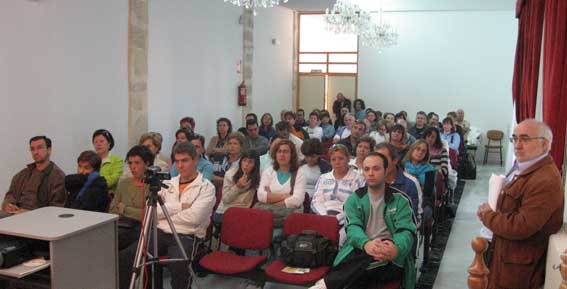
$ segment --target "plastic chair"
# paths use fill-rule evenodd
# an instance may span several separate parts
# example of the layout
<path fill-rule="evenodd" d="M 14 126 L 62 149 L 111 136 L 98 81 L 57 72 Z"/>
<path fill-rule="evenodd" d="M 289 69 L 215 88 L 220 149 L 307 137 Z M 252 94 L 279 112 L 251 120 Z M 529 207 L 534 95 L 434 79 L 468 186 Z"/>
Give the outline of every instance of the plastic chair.
<path fill-rule="evenodd" d="M 503 146 L 502 145 L 502 140 L 504 136 L 504 132 L 497 130 L 488 130 L 487 133 L 488 142 L 485 146 L 485 152 L 483 164 L 485 165 L 487 162 L 488 154 L 491 153 L 499 153 L 500 166 L 504 165 L 503 164 L 502 155 Z M 493 143 L 497 143 L 496 145 Z"/>
<path fill-rule="evenodd" d="M 224 214 L 220 237 L 222 242 L 232 248 L 247 250 L 262 250 L 269 249 L 272 241 L 273 215 L 270 211 L 247 208 L 229 208 Z M 267 256 L 241 256 L 232 252 L 216 251 L 206 255 L 200 260 L 199 264 L 206 269 L 214 273 L 229 275 L 243 273 L 251 271 L 267 260 Z"/>

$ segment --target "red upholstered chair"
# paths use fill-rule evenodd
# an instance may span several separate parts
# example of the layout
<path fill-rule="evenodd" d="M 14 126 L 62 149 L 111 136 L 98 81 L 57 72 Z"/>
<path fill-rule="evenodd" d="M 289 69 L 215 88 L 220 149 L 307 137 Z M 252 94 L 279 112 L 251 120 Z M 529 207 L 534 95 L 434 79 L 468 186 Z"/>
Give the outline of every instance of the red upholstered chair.
<path fill-rule="evenodd" d="M 270 248 L 272 239 L 273 217 L 272 213 L 268 211 L 249 208 L 229 208 L 224 214 L 220 237 L 222 242 L 233 248 L 249 250 L 262 250 Z M 254 269 L 266 260 L 266 256 L 240 256 L 232 252 L 216 251 L 205 256 L 200 260 L 199 264 L 206 269 L 215 273 L 228 275 L 248 272 Z"/>
<path fill-rule="evenodd" d="M 458 161 L 457 152 L 453 149 L 449 149 L 449 161 L 450 159 L 451 168 L 455 170 L 457 169 Z"/>
<path fill-rule="evenodd" d="M 339 225 L 336 217 L 307 214 L 294 213 L 289 215 L 286 220 L 283 228 L 286 235 L 302 233 L 305 230 L 313 230 L 332 241 L 334 245 L 337 244 L 339 237 Z M 316 282 L 324 276 L 330 268 L 329 266 L 325 266 L 316 268 L 311 268 L 310 272 L 305 274 L 293 274 L 285 273 L 281 271 L 286 265 L 278 259 L 267 266 L 265 270 L 265 274 L 276 281 L 282 283 L 303 285 Z"/>
<path fill-rule="evenodd" d="M 321 143 L 322 150 L 321 159 L 323 159 L 329 161 L 329 159 L 328 152 L 330 148 L 333 144 L 332 140 L 331 140 Z"/>

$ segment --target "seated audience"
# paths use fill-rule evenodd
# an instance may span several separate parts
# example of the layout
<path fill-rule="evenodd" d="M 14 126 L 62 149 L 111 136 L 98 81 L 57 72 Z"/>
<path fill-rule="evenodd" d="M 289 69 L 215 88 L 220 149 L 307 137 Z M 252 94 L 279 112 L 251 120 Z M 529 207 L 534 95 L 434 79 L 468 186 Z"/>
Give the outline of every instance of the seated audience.
<path fill-rule="evenodd" d="M 347 108 L 346 112 L 349 112 L 351 108 L 351 101 L 343 95 L 344 94 L 340 92 L 336 95 L 336 99 L 333 103 L 332 110 L 335 116 L 335 119 L 340 120 L 338 119 L 343 119 L 344 115 L 341 110 L 343 109 L 341 108 Z M 336 125 L 335 130 L 337 127 Z"/>
<path fill-rule="evenodd" d="M 423 214 L 423 220 L 426 221 L 432 217 L 432 211 L 435 189 L 435 182 L 437 170 L 434 166 L 429 163 L 429 146 L 425 140 L 419 140 L 410 146 L 410 148 L 404 159 L 404 167 L 406 171 L 417 179 L 423 192 L 422 202 Z"/>
<path fill-rule="evenodd" d="M 436 113 L 432 112 L 431 111 L 428 115 L 429 124 L 428 122 L 429 127 L 433 127 L 436 128 L 441 131 L 442 129 L 441 125 L 439 123 L 439 117 Z"/>
<path fill-rule="evenodd" d="M 247 136 L 248 134 L 248 132 L 246 128 L 246 124 L 248 121 L 252 121 L 257 124 L 258 123 L 258 119 L 256 114 L 254 113 L 247 113 L 245 117 L 245 125 L 244 127 L 240 127 L 237 131 L 241 133 L 243 136 Z"/>
<path fill-rule="evenodd" d="M 290 133 L 303 141 L 304 140 L 309 138 L 309 136 L 306 131 L 303 130 L 303 127 L 297 125 L 296 122 L 296 117 L 295 113 L 291 111 L 288 111 L 284 114 L 285 120 L 289 125 L 290 131 Z"/>
<path fill-rule="evenodd" d="M 401 118 L 400 118 L 396 120 L 396 123 L 403 126 L 403 127 L 406 132 L 404 138 L 407 144 L 409 145 L 413 144 L 414 141 L 415 143 L 416 138 L 412 135 L 408 133 L 408 123 L 405 119 Z"/>
<path fill-rule="evenodd" d="M 218 162 L 223 160 L 229 149 L 225 146 L 228 142 L 227 136 L 232 132 L 232 124 L 230 120 L 226 118 L 222 117 L 217 120 L 217 135 L 212 137 L 207 147 L 206 152 L 208 157 L 211 162 Z"/>
<path fill-rule="evenodd" d="M 255 208 L 272 210 L 274 217 L 274 228 L 282 228 L 286 217 L 291 213 L 296 212 L 301 212 L 306 190 L 305 189 L 305 176 L 298 173 L 299 162 L 295 146 L 290 140 L 284 139 L 277 139 L 271 148 L 270 153 L 273 162 L 272 167 L 263 172 L 257 194 L 258 199 Z"/>
<path fill-rule="evenodd" d="M 328 172 L 332 169 L 329 163 L 325 160 L 321 158 L 322 151 L 321 142 L 317 139 L 309 139 L 304 141 L 301 147 L 301 151 L 305 157 L 303 164 L 300 168 L 298 173 L 304 175 L 306 182 L 306 191 L 309 195 L 310 198 L 312 198 L 314 193 L 316 184 L 318 180 L 321 175 Z"/>
<path fill-rule="evenodd" d="M 273 118 L 271 114 L 270 113 L 266 113 L 262 115 L 261 121 L 261 125 L 259 129 L 259 134 L 264 137 L 270 141 L 276 134 L 276 132 L 273 125 Z"/>
<path fill-rule="evenodd" d="M 222 199 L 214 215 L 213 220 L 216 224 L 222 223 L 224 213 L 227 209 L 232 207 L 245 208 L 249 208 L 251 207 L 260 182 L 260 165 L 257 152 L 253 150 L 244 150 L 241 156 L 238 167 L 227 171 L 224 177 L 222 193 Z"/>
<path fill-rule="evenodd" d="M 349 165 L 353 167 L 358 173 L 362 175 L 362 166 L 363 162 L 366 157 L 370 152 L 374 151 L 375 145 L 376 143 L 374 139 L 369 136 L 364 136 L 360 138 L 360 139 L 356 147 L 356 157 L 350 160 Z"/>
<path fill-rule="evenodd" d="M 399 164 L 399 158 L 395 147 L 388 143 L 381 143 L 376 145 L 375 151 L 385 156 L 390 164 L 386 172 L 386 182 L 391 186 L 399 190 L 407 195 L 411 202 L 411 206 L 415 215 L 420 220 L 423 212 L 422 201 L 423 195 L 420 184 L 414 176 L 404 171 L 402 167 Z"/>
<path fill-rule="evenodd" d="M 405 195 L 398 190 L 388 185 L 385 179 L 385 173 L 390 165 L 382 154 L 372 153 L 364 160 L 363 171 L 367 186 L 359 189 L 348 198 L 345 205 L 347 240 L 334 262 L 333 266 L 323 279 L 319 280 L 311 289 L 341 288 L 374 288 L 369 285 L 384 284 L 390 281 L 401 279 L 401 288 L 414 288 L 416 281 L 415 262 L 412 250 L 416 241 L 417 227 L 412 212 L 410 203 Z"/>
<path fill-rule="evenodd" d="M 469 121 L 465 120 L 464 117 L 464 110 L 462 109 L 458 109 L 456 112 L 456 116 L 457 114 L 455 125 L 461 127 L 462 129 L 463 135 L 462 135 L 464 140 L 466 141 L 468 139 L 468 135 L 470 131 L 471 130 Z"/>
<path fill-rule="evenodd" d="M 456 124 L 457 118 L 457 114 L 455 111 L 451 111 L 447 113 L 447 117 L 449 117 L 452 119 L 453 123 L 453 129 L 458 133 L 461 138 L 462 141 L 463 139 L 464 132 L 461 126 L 457 125 Z"/>
<path fill-rule="evenodd" d="M 110 192 L 114 192 L 115 191 L 123 169 L 123 160 L 119 157 L 110 153 L 110 152 L 114 146 L 114 140 L 112 134 L 108 131 L 104 129 L 99 129 L 93 133 L 92 140 L 93 145 L 97 155 L 101 158 L 102 162 L 100 170 L 100 175 L 105 178 Z"/>
<path fill-rule="evenodd" d="M 266 153 L 268 149 L 269 141 L 264 136 L 259 135 L 259 131 L 257 122 L 253 120 L 247 120 L 246 127 L 247 135 L 244 140 L 244 149 L 255 150 L 258 155 L 262 155 Z"/>
<path fill-rule="evenodd" d="M 110 201 L 106 180 L 100 176 L 99 172 L 101 164 L 101 158 L 93 151 L 84 151 L 79 156 L 77 160 L 77 174 L 67 175 L 65 178 L 65 188 L 68 194 L 65 204 L 66 208 L 100 212 L 107 212 Z"/>
<path fill-rule="evenodd" d="M 153 165 L 159 167 L 162 172 L 168 172 L 169 168 L 168 163 L 163 161 L 160 157 L 159 152 L 161 149 L 162 139 L 161 134 L 154 132 L 149 132 L 142 135 L 138 143 L 140 145 L 146 146 L 155 156 L 154 160 Z M 122 173 L 121 178 L 130 178 L 132 175 L 128 167 L 128 164 L 126 164 L 126 168 L 124 168 Z"/>
<path fill-rule="evenodd" d="M 416 120 L 415 125 L 411 127 L 408 131 L 415 139 L 423 139 L 424 137 L 424 133 L 427 128 L 427 116 L 425 112 L 423 111 L 419 111 L 416 115 Z"/>
<path fill-rule="evenodd" d="M 204 179 L 211 181 L 213 180 L 213 164 L 206 159 L 205 152 L 205 139 L 202 135 L 194 134 L 189 140 L 190 143 L 194 145 L 196 150 L 199 157 L 199 161 L 196 168 L 198 172 L 202 175 Z M 174 177 L 179 175 L 179 174 L 175 165 L 172 169 L 171 176 Z"/>
<path fill-rule="evenodd" d="M 276 124 L 276 133 L 277 133 L 276 137 L 280 139 L 287 139 L 289 140 L 295 145 L 296 151 L 298 154 L 299 161 L 303 161 L 304 157 L 300 150 L 303 140 L 302 140 L 291 133 L 291 129 L 290 128 L 289 123 L 285 122 L 286 121 L 282 121 Z"/>
<path fill-rule="evenodd" d="M 353 115 L 349 113 L 347 113 L 344 117 L 344 126 L 339 127 L 336 131 L 336 132 L 332 142 L 337 143 L 340 141 L 349 137 L 351 133 L 351 130 L 355 122 L 355 119 Z"/>
<path fill-rule="evenodd" d="M 331 141 L 333 138 L 335 134 L 335 129 L 332 123 L 332 121 L 328 112 L 324 110 L 321 114 L 321 127 L 323 131 L 323 136 L 321 140 L 323 142 Z"/>
<path fill-rule="evenodd" d="M 239 132 L 230 133 L 227 137 L 227 144 L 225 147 L 227 148 L 227 152 L 221 160 L 213 162 L 213 183 L 216 186 L 222 186 L 223 179 L 226 172 L 227 171 L 238 166 L 238 164 L 242 150 L 244 141 L 244 137 Z"/>
<path fill-rule="evenodd" d="M 371 137 L 378 143 L 385 142 L 389 142 L 389 135 L 387 129 L 386 122 L 387 121 L 382 119 L 377 122 L 376 129 L 375 131 L 371 131 L 369 135 Z"/>
<path fill-rule="evenodd" d="M 440 136 L 442 140 L 446 141 L 448 144 L 450 149 L 455 150 L 456 153 L 459 154 L 459 148 L 461 140 L 461 139 L 460 135 L 456 132 L 453 123 L 453 119 L 450 117 L 446 117 L 443 121 L 443 130 Z"/>
<path fill-rule="evenodd" d="M 196 169 L 199 157 L 194 146 L 186 141 L 176 146 L 173 157 L 180 175 L 168 181 L 169 187 L 162 189 L 159 193 L 170 216 L 181 243 L 187 255 L 191 255 L 195 238 L 205 238 L 215 200 L 215 189 L 212 183 L 205 179 Z M 158 218 L 157 222 L 158 232 L 158 252 L 154 252 L 154 256 L 167 256 L 171 259 L 183 258 L 162 209 L 158 207 Z M 120 282 L 120 288 L 128 288 L 133 264 L 137 247 L 135 243 L 120 252 L 119 272 Z M 186 289 L 190 281 L 189 265 L 184 262 L 174 262 L 166 264 L 171 274 L 171 289 Z M 147 235 L 149 245 L 152 241 L 152 237 Z"/>
<path fill-rule="evenodd" d="M 350 113 L 350 110 L 348 108 L 344 107 L 340 110 L 339 118 L 336 118 L 334 126 L 335 130 L 337 130 L 341 127 L 346 125 L 345 122 L 345 116 Z"/>
<path fill-rule="evenodd" d="M 449 154 L 448 150 L 444 145 L 439 135 L 439 131 L 435 128 L 427 128 L 424 134 L 424 140 L 429 144 L 430 164 L 436 167 L 438 171 L 442 173 L 443 177 L 446 179 L 448 178 L 449 168 Z"/>
<path fill-rule="evenodd" d="M 319 140 L 322 140 L 323 134 L 323 130 L 319 125 L 319 114 L 315 112 L 311 112 L 309 115 L 309 122 L 308 126 L 304 127 L 304 129 L 308 134 L 310 139 L 315 138 Z"/>
<path fill-rule="evenodd" d="M 367 128 L 367 133 L 370 133 L 376 130 L 378 121 L 378 119 L 377 115 L 375 111 L 371 109 L 367 109 L 366 114 L 366 116 L 364 120 L 365 123 Z"/>
<path fill-rule="evenodd" d="M 189 130 L 187 129 L 181 128 L 177 130 L 175 134 L 176 140 L 173 145 L 172 147 L 171 154 L 171 158 L 170 158 L 172 163 L 170 173 L 173 174 L 177 175 L 175 163 L 173 157 L 174 157 L 173 152 L 175 148 L 176 145 L 183 142 L 187 142 L 193 137 L 193 133 Z"/>
<path fill-rule="evenodd" d="M 364 120 L 366 117 L 365 104 L 363 100 L 359 98 L 355 99 L 353 104 L 354 112 L 355 117 L 357 121 L 364 121 Z"/>
<path fill-rule="evenodd" d="M 357 120 L 353 126 L 351 130 L 351 135 L 348 137 L 339 141 L 339 144 L 341 144 L 345 146 L 349 151 L 350 155 L 354 157 L 356 153 L 356 148 L 359 141 L 361 137 L 365 134 L 366 128 L 365 123 L 362 121 Z"/>
<path fill-rule="evenodd" d="M 391 129 L 389 135 L 389 143 L 393 145 L 396 148 L 398 156 L 399 156 L 399 160 L 403 159 L 403 158 L 407 152 L 409 146 L 406 139 L 406 132 L 404 127 L 400 124 L 395 124 Z"/>
<path fill-rule="evenodd" d="M 109 213 L 117 214 L 120 216 L 118 228 L 118 239 L 119 250 L 122 250 L 138 240 L 140 231 L 140 225 L 145 204 L 145 197 L 148 195 L 149 185 L 144 184 L 144 178 L 147 168 L 153 165 L 154 156 L 150 150 L 144 146 L 138 145 L 131 148 L 127 154 L 126 157 L 132 176 L 128 178 L 121 179 L 115 192 L 115 195 L 110 205 Z"/>
<path fill-rule="evenodd" d="M 305 119 L 305 112 L 302 108 L 298 108 L 296 112 L 296 121 L 295 125 L 298 127 L 303 127 L 308 126 L 308 124 Z"/>
<path fill-rule="evenodd" d="M 332 169 L 332 171 L 321 175 L 316 185 L 314 194 L 312 199 L 311 206 L 312 211 L 316 214 L 323 215 L 331 215 L 336 217 L 340 224 L 343 224 L 344 218 L 344 213 L 343 209 L 344 203 L 351 194 L 359 188 L 364 186 L 364 179 L 352 168 L 348 164 L 350 157 L 348 149 L 344 145 L 338 144 L 329 149 L 329 153 Z"/>
<path fill-rule="evenodd" d="M 180 120 L 180 124 L 179 128 L 182 129 L 186 129 L 192 132 L 193 134 L 195 131 L 195 121 L 193 117 L 184 117 Z"/>
<path fill-rule="evenodd" d="M 383 118 L 386 122 L 386 127 L 388 132 L 390 132 L 392 128 L 395 124 L 396 119 L 394 114 L 389 112 L 385 112 L 387 113 L 384 113 Z"/>
<path fill-rule="evenodd" d="M 17 214 L 47 206 L 56 206 L 61 207 L 65 204 L 66 194 L 64 184 L 65 174 L 55 163 L 50 160 L 52 149 L 52 142 L 47 136 L 34 136 L 29 141 L 29 149 L 34 163 L 29 164 L 12 178 L 10 186 L 4 197 L 2 205 L 2 211 L 9 214 Z"/>

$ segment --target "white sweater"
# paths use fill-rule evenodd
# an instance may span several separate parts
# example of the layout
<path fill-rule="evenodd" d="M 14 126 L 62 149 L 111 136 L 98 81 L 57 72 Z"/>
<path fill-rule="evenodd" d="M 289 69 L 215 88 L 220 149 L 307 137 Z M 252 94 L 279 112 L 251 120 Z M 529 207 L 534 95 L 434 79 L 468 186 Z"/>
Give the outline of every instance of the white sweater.
<path fill-rule="evenodd" d="M 169 188 L 161 190 L 159 193 L 178 233 L 183 234 L 192 234 L 200 238 L 205 238 L 207 228 L 209 225 L 213 207 L 215 203 L 215 186 L 208 180 L 203 178 L 202 174 L 199 173 L 196 179 L 186 187 L 180 200 L 179 183 L 179 176 L 172 178 L 169 182 L 165 183 Z M 166 220 L 161 207 L 158 206 L 158 228 L 167 233 L 172 233 Z M 182 209 L 183 204 L 189 205 L 188 209 Z"/>
<path fill-rule="evenodd" d="M 260 184 L 257 193 L 259 203 L 260 202 L 267 203 L 267 196 L 268 194 L 264 187 L 269 187 L 272 194 L 289 194 L 291 190 L 291 176 L 284 184 L 280 184 L 278 180 L 276 170 L 275 172 L 271 166 L 262 173 Z M 304 199 L 306 190 L 305 187 L 305 179 L 303 175 L 297 172 L 294 185 L 294 189 L 290 197 L 286 198 L 284 202 L 287 208 L 300 208 L 303 204 Z"/>

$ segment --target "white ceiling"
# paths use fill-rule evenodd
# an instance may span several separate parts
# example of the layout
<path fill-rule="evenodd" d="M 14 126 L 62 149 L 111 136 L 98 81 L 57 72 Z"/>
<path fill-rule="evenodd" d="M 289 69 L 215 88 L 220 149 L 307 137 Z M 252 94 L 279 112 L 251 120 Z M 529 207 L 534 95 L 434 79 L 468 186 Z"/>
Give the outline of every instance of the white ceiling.
<path fill-rule="evenodd" d="M 515 6 L 516 0 L 431 0 L 383 0 L 383 9 L 393 11 L 411 11 L 464 10 L 514 10 Z M 299 11 L 323 11 L 327 8 L 330 8 L 335 2 L 335 0 L 289 0 L 282 6 Z M 380 4 L 380 0 L 351 0 L 358 4 L 363 8 L 370 11 L 374 11 L 379 10 Z"/>

